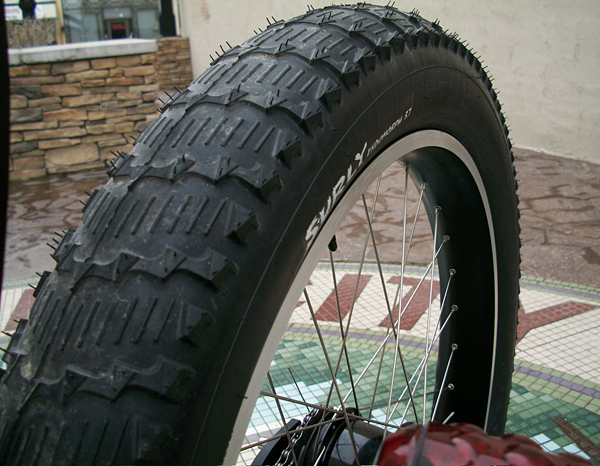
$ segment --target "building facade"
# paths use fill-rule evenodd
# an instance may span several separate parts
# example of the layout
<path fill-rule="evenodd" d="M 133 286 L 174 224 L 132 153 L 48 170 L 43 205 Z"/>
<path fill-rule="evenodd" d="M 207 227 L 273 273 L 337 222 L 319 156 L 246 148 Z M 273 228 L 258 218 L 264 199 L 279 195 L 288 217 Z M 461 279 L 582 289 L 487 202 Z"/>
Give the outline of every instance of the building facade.
<path fill-rule="evenodd" d="M 151 39 L 160 37 L 159 16 L 159 0 L 62 0 L 62 5 L 65 33 L 68 42 L 81 42 L 108 39 L 131 38 L 144 38 Z"/>
<path fill-rule="evenodd" d="M 155 39 L 161 36 L 159 23 L 160 11 L 160 0 L 37 0 L 35 12 L 36 18 L 57 19 L 57 43 L 64 43 L 83 42 L 108 39 L 135 38 Z M 18 5 L 19 0 L 5 0 L 5 20 L 22 20 L 22 13 Z"/>

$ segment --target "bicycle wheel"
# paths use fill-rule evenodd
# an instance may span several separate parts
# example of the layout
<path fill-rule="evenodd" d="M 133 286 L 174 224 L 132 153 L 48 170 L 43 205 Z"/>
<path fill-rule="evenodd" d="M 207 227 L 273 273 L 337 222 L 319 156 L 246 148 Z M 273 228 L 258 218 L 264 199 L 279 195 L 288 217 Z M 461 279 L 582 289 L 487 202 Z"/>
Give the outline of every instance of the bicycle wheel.
<path fill-rule="evenodd" d="M 56 271 L 43 275 L 29 322 L 21 323 L 4 359 L 9 366 L 1 381 L 0 450 L 7 464 L 226 464 L 236 462 L 251 413 L 286 325 L 310 276 L 329 245 L 335 251 L 339 226 L 358 200 L 365 214 L 365 245 L 378 240 L 370 218 L 378 202 L 362 195 L 388 168 L 400 170 L 400 190 L 406 193 L 408 177 L 416 184 L 432 233 L 429 274 L 437 268 L 443 295 L 437 337 L 432 316 L 425 350 L 438 346 L 434 393 L 418 414 L 414 403 L 406 405 L 420 423 L 428 419 L 466 421 L 482 426 L 490 433 L 501 433 L 506 417 L 516 330 L 519 254 L 517 196 L 510 146 L 497 98 L 479 61 L 453 36 L 414 13 L 404 15 L 393 8 L 361 4 L 312 10 L 287 22 L 277 21 L 255 37 L 219 57 L 206 72 L 161 108 L 162 115 L 138 139 L 131 153 L 119 156 L 110 170 L 111 181 L 88 201 L 80 228 L 66 233 L 55 253 Z M 403 375 L 401 348 L 394 336 L 403 328 L 394 314 L 395 303 L 403 310 L 410 297 L 403 289 L 411 230 L 406 226 L 385 263 L 400 264 L 400 273 L 384 308 L 390 323 L 387 353 L 398 361 L 384 424 L 391 427 L 397 386 L 407 380 L 411 399 L 416 385 Z M 350 422 L 363 417 L 364 405 L 346 409 L 335 382 L 322 410 L 338 405 L 336 417 L 346 423 L 336 439 L 353 432 Z M 294 457 L 295 446 L 281 449 Z M 309 445 L 319 452 L 320 438 Z M 337 359 L 332 358 L 334 382 Z"/>

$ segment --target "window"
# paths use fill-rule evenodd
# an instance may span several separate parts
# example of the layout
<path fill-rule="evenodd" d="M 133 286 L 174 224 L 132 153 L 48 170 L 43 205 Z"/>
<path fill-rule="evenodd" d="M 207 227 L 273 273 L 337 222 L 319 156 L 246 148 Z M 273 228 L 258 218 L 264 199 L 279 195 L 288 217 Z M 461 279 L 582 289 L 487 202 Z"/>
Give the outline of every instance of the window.
<path fill-rule="evenodd" d="M 137 24 L 140 38 L 158 38 L 160 35 L 159 23 L 158 16 L 158 12 L 155 10 L 137 10 Z"/>
<path fill-rule="evenodd" d="M 65 25 L 68 32 L 69 42 L 78 42 L 100 40 L 100 34 L 97 15 L 88 13 L 83 14 L 76 10 L 63 13 L 64 15 Z"/>
<path fill-rule="evenodd" d="M 160 37 L 159 18 L 159 0 L 137 0 L 133 2 L 129 0 L 62 0 L 65 23 L 65 30 L 68 42 L 74 42 L 122 38 L 126 37 L 155 38 Z"/>

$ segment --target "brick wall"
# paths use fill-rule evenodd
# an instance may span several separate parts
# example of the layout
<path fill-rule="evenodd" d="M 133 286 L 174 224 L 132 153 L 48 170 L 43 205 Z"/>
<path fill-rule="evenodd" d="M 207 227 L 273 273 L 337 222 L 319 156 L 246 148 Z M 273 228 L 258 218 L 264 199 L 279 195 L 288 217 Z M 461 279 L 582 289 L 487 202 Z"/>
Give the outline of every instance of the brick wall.
<path fill-rule="evenodd" d="M 185 88 L 192 79 L 188 40 L 184 38 L 159 39 L 157 52 L 131 55 L 95 58 L 48 63 L 40 63 L 9 66 L 11 100 L 10 125 L 10 176 L 11 180 L 28 179 L 54 173 L 70 172 L 102 167 L 104 160 L 114 158 L 113 152 L 132 150 L 132 139 L 158 116 L 156 99 L 158 91 L 171 89 L 176 86 Z"/>

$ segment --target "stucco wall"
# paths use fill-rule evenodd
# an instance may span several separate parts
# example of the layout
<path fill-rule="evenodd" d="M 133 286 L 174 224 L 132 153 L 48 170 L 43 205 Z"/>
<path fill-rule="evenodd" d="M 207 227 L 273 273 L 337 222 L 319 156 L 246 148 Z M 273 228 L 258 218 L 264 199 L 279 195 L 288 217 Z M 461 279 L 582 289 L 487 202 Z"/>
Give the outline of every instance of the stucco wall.
<path fill-rule="evenodd" d="M 475 0 L 421 0 L 396 4 L 402 9 L 418 8 L 422 16 L 432 20 L 438 18 L 443 27 L 456 32 L 480 54 L 494 77 L 511 131 L 511 136 L 516 147 L 600 163 L 600 27 L 600 2 L 587 0 L 528 0 L 524 2 L 516 0 L 491 1 Z M 179 0 L 181 32 L 190 37 L 194 75 L 201 73 L 209 64 L 211 54 L 227 41 L 234 46 L 253 35 L 253 30 L 267 25 L 266 17 L 287 18 L 303 13 L 306 9 L 306 0 Z M 332 2 L 311 0 L 315 9 Z M 388 0 L 371 2 L 385 5 Z"/>

